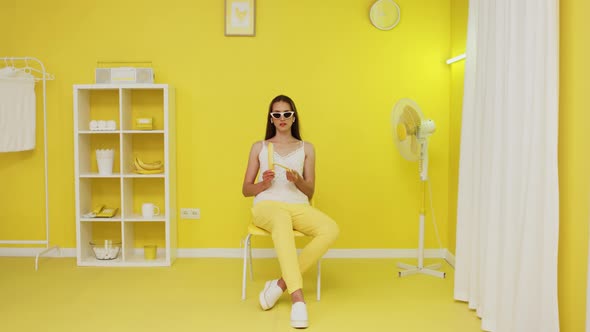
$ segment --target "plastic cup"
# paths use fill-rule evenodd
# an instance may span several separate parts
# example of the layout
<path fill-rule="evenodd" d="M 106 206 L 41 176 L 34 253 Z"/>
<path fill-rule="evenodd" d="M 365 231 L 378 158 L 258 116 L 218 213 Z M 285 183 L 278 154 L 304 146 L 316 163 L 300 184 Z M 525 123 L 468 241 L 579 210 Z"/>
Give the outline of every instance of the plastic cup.
<path fill-rule="evenodd" d="M 111 149 L 104 150 L 98 149 L 100 150 L 96 150 L 96 157 L 99 175 L 112 175 L 113 171 L 114 155 L 114 151 Z"/>
<path fill-rule="evenodd" d="M 152 260 L 156 259 L 157 253 L 157 245 L 145 245 L 144 248 L 144 258 L 147 260 Z"/>

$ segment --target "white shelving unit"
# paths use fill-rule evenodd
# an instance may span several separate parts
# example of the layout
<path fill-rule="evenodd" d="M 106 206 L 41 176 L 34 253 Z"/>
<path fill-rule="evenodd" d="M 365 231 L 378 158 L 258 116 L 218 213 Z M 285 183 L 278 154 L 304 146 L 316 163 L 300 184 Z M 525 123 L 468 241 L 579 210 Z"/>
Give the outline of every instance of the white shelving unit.
<path fill-rule="evenodd" d="M 74 85 L 74 127 L 77 248 L 77 263 L 81 266 L 170 266 L 176 257 L 177 240 L 176 209 L 176 171 L 174 90 L 168 84 L 89 84 L 85 85 Z M 107 240 L 121 240 L 122 247 L 117 260 L 97 260 L 94 256 L 89 242 Z M 109 175 L 98 175 L 95 149 L 114 149 L 113 173 Z M 143 175 L 134 172 L 133 161 L 136 156 L 147 162 L 161 160 L 164 165 L 164 173 Z M 113 218 L 86 218 L 82 216 L 98 205 L 119 209 Z M 91 120 L 114 120 L 117 125 L 115 130 L 103 131 L 90 130 Z M 160 209 L 160 215 L 145 219 L 141 213 L 141 205 L 146 202 L 155 203 Z M 152 117 L 154 130 L 137 130 L 134 124 L 137 117 Z M 153 259 L 144 259 L 144 245 L 158 245 L 157 257 Z"/>

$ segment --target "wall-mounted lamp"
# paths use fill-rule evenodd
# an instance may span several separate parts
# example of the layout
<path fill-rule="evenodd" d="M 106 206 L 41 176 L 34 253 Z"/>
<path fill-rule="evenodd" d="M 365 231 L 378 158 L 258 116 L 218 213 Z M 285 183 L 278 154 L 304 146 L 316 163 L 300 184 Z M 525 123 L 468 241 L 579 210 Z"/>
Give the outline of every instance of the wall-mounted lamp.
<path fill-rule="evenodd" d="M 455 62 L 457 62 L 466 58 L 466 53 L 462 54 L 447 60 L 446 63 L 450 65 L 451 64 Z"/>

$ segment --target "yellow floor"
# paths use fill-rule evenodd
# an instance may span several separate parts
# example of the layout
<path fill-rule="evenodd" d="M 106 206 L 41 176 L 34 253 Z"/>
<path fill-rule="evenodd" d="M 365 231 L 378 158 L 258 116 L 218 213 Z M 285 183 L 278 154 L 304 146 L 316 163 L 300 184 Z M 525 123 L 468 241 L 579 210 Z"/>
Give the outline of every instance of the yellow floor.
<path fill-rule="evenodd" d="M 264 312 L 258 307 L 257 296 L 266 279 L 276 277 L 278 265 L 275 259 L 258 259 L 254 261 L 255 280 L 249 283 L 247 301 L 241 301 L 241 259 L 178 259 L 171 268 L 107 268 L 77 267 L 74 258 L 41 258 L 39 271 L 34 271 L 34 258 L 14 258 L 0 257 L 0 326 L 2 331 L 98 331 L 105 332 L 130 331 L 296 331 L 289 326 L 290 300 L 285 294 L 274 309 Z M 323 281 L 321 302 L 315 301 L 315 270 L 305 276 L 304 285 L 311 326 L 305 331 L 434 331 L 439 332 L 480 331 L 480 321 L 467 305 L 453 300 L 453 269 L 443 262 L 443 270 L 447 272 L 447 279 L 421 275 L 398 278 L 394 259 L 325 259 L 322 265 Z"/>

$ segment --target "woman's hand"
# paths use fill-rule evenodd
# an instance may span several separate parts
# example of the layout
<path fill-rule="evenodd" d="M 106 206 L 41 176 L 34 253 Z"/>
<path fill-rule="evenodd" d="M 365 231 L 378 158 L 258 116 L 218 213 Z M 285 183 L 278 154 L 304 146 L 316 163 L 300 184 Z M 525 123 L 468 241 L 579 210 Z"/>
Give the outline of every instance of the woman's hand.
<path fill-rule="evenodd" d="M 267 170 L 265 171 L 264 171 L 262 176 L 263 180 L 261 183 L 262 183 L 263 190 L 269 189 L 275 176 L 275 174 L 274 170 Z"/>
<path fill-rule="evenodd" d="M 286 176 L 288 181 L 295 183 L 299 183 L 299 182 L 304 179 L 302 177 L 296 170 L 290 169 L 286 171 Z"/>

